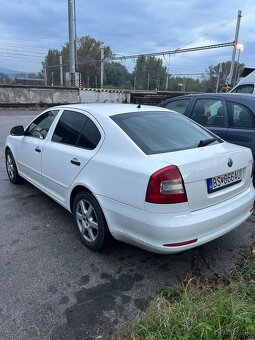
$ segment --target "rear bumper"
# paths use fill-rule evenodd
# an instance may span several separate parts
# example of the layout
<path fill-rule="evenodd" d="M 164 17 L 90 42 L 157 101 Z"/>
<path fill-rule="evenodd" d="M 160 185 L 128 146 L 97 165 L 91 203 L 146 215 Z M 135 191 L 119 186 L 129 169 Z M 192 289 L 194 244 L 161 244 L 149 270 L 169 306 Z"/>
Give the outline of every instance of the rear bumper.
<path fill-rule="evenodd" d="M 254 188 L 250 187 L 240 194 L 226 201 L 210 207 L 193 212 L 188 211 L 168 214 L 169 213 L 153 213 L 135 208 L 109 199 L 101 196 L 97 197 L 100 204 L 104 212 L 111 234 L 117 239 L 135 245 L 153 252 L 167 254 L 179 252 L 201 245 L 219 237 L 239 226 L 251 215 L 254 201 Z M 170 247 L 162 246 L 166 244 L 185 242 L 194 239 L 198 240 L 194 243 L 180 246 Z"/>

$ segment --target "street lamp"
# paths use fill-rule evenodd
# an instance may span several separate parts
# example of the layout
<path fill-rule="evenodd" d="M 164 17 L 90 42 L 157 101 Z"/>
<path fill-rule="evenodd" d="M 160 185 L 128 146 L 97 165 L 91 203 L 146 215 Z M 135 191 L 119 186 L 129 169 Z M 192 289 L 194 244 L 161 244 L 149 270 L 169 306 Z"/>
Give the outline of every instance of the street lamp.
<path fill-rule="evenodd" d="M 239 42 L 236 46 L 236 48 L 238 51 L 237 61 L 236 66 L 236 70 L 234 80 L 234 86 L 236 85 L 238 76 L 239 62 L 240 54 L 241 50 L 243 53 L 244 47 L 244 45 L 240 43 Z"/>

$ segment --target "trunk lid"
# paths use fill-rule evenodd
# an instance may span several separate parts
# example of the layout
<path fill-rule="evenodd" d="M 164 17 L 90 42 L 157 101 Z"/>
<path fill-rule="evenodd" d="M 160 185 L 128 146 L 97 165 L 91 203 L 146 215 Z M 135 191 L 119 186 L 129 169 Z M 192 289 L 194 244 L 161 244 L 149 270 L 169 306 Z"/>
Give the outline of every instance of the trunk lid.
<path fill-rule="evenodd" d="M 231 198 L 239 194 L 251 185 L 251 175 L 253 160 L 252 154 L 250 149 L 224 142 L 216 145 L 209 145 L 199 148 L 166 153 L 150 155 L 150 157 L 161 161 L 167 164 L 172 164 L 178 166 L 183 178 L 188 199 L 188 203 L 191 211 L 195 211 L 201 209 L 214 205 Z M 242 178 L 240 182 L 224 187 L 212 192 L 208 188 L 208 179 L 215 177 L 222 181 L 222 175 L 232 173 L 236 173 L 237 170 L 242 170 L 239 172 Z"/>

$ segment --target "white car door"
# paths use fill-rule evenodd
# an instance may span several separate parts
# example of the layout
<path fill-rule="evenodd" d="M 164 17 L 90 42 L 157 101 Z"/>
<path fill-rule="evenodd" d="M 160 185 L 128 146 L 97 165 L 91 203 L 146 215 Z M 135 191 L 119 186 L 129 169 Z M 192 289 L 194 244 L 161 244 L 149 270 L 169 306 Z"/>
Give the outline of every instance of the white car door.
<path fill-rule="evenodd" d="M 60 203 L 64 203 L 66 199 L 68 191 L 74 180 L 79 173 L 89 161 L 97 152 L 103 140 L 103 131 L 97 122 L 90 115 L 90 119 L 84 112 L 73 111 L 69 109 L 68 110 L 64 110 L 58 122 L 52 135 L 44 146 L 42 154 L 42 174 L 45 185 L 45 191 L 56 200 Z"/>
<path fill-rule="evenodd" d="M 41 169 L 42 151 L 44 146 L 47 141 L 47 135 L 48 131 L 56 116 L 59 110 L 52 110 L 43 113 L 32 122 L 27 128 L 23 137 L 20 138 L 19 143 L 16 144 L 16 160 L 18 164 L 18 168 L 21 175 L 33 184 L 42 189 L 44 185 L 43 180 L 41 173 Z"/>

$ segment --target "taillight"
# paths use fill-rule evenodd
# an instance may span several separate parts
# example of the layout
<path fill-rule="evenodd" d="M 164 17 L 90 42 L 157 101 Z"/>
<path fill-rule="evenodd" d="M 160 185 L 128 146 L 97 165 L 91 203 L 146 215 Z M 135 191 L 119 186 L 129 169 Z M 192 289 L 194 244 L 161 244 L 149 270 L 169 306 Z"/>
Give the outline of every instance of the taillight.
<path fill-rule="evenodd" d="M 177 166 L 172 165 L 159 170 L 153 174 L 151 176 L 148 184 L 146 196 L 146 202 L 152 203 L 163 204 L 170 204 L 187 202 L 187 197 L 182 177 L 180 172 Z"/>

